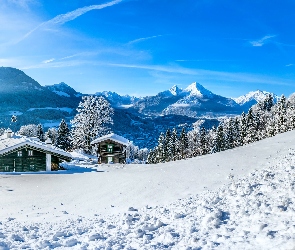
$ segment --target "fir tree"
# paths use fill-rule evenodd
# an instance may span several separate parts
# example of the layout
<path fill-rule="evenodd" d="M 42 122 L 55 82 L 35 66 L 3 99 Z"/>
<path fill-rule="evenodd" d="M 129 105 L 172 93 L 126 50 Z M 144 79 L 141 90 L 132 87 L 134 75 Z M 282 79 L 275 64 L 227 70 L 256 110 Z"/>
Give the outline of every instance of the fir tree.
<path fill-rule="evenodd" d="M 216 152 L 223 151 L 225 150 L 225 139 L 223 129 L 223 125 L 221 124 L 219 124 L 218 128 L 217 126 L 216 137 L 216 143 L 215 141 L 216 145 L 215 146 Z"/>
<path fill-rule="evenodd" d="M 264 100 L 263 103 L 263 109 L 269 112 L 274 105 L 273 96 L 270 94 L 268 94 Z"/>
<path fill-rule="evenodd" d="M 198 154 L 200 155 L 204 155 L 208 153 L 209 151 L 207 140 L 207 133 L 205 128 L 203 126 L 200 131 L 198 143 L 199 147 Z"/>
<path fill-rule="evenodd" d="M 213 154 L 217 152 L 217 142 L 216 137 L 217 139 L 217 134 L 215 126 L 213 126 L 208 132 L 208 143 L 210 151 L 207 153 L 212 154 Z"/>
<path fill-rule="evenodd" d="M 43 126 L 40 124 L 38 124 L 37 127 L 37 138 L 41 139 L 40 140 L 40 141 L 44 141 L 45 136 L 44 135 Z"/>
<path fill-rule="evenodd" d="M 148 155 L 147 159 L 147 163 L 150 164 L 154 164 L 158 163 L 157 158 L 157 153 L 155 149 L 151 149 Z"/>
<path fill-rule="evenodd" d="M 187 150 L 188 152 L 188 139 L 187 134 L 184 127 L 183 129 L 182 127 L 182 129 L 179 140 L 179 147 L 180 157 L 178 158 L 182 159 L 186 158 Z"/>
<path fill-rule="evenodd" d="M 230 149 L 234 148 L 235 138 L 235 131 L 234 122 L 233 118 L 231 118 L 226 122 L 225 127 L 225 132 L 224 130 L 225 138 L 225 147 L 226 149 Z"/>
<path fill-rule="evenodd" d="M 175 127 L 172 131 L 171 140 L 173 144 L 172 151 L 173 159 L 174 161 L 178 159 L 179 159 L 180 150 L 179 149 L 179 141 L 177 131 Z"/>
<path fill-rule="evenodd" d="M 174 148 L 172 136 L 171 131 L 170 129 L 167 129 L 165 136 L 165 161 L 171 161 L 173 160 L 173 156 Z"/>
<path fill-rule="evenodd" d="M 239 119 L 237 116 L 234 121 L 234 128 L 233 135 L 234 143 L 234 147 L 237 147 L 242 145 L 242 142 L 240 132 L 240 124 Z"/>
<path fill-rule="evenodd" d="M 287 117 L 286 99 L 284 95 L 282 95 L 279 101 L 276 106 L 275 110 L 274 115 L 276 119 L 276 133 L 282 133 L 288 131 L 287 118 Z"/>
<path fill-rule="evenodd" d="M 243 112 L 241 116 L 240 117 L 240 132 L 241 144 L 242 146 L 245 142 L 245 138 L 247 135 L 247 121 L 245 113 Z"/>
<path fill-rule="evenodd" d="M 63 118 L 61 122 L 59 125 L 58 131 L 57 132 L 57 136 L 56 140 L 55 145 L 60 148 L 67 151 L 71 149 L 71 142 L 70 129 L 69 129 L 67 124 Z"/>
<path fill-rule="evenodd" d="M 244 143 L 246 144 L 251 143 L 257 140 L 257 134 L 255 120 L 254 114 L 252 108 L 250 108 L 246 116 L 246 125 L 247 123 L 246 129 L 247 133 L 244 139 Z"/>
<path fill-rule="evenodd" d="M 161 133 L 158 140 L 158 144 L 156 148 L 156 161 L 157 163 L 161 162 L 165 162 L 166 156 L 166 151 L 165 153 L 166 147 L 166 142 L 165 137 L 163 133 Z"/>

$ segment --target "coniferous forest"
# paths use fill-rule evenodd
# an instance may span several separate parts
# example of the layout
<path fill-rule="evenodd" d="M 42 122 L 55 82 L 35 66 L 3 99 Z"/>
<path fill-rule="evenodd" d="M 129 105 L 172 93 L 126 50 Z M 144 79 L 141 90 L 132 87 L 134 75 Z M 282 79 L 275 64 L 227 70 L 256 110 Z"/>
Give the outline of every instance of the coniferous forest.
<path fill-rule="evenodd" d="M 159 136 L 158 145 L 150 151 L 147 162 L 150 164 L 173 161 L 183 159 L 214 153 L 234 148 L 257 141 L 291 130 L 295 129 L 295 95 L 291 95 L 287 100 L 283 94 L 278 102 L 274 103 L 272 95 L 268 95 L 265 100 L 251 107 L 248 112 L 235 117 L 226 118 L 219 124 L 217 128 L 207 129 L 197 124 L 192 131 L 186 132 L 183 130 L 178 134 L 175 128 L 173 131 L 168 129 L 165 134 L 163 133 Z"/>

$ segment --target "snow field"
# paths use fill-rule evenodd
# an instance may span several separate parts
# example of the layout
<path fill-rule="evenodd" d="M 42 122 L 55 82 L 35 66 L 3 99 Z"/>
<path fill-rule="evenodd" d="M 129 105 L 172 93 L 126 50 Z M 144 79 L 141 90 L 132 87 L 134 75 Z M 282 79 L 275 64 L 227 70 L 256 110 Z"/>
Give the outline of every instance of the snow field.
<path fill-rule="evenodd" d="M 295 132 L 292 131 L 248 146 L 216 154 L 189 160 L 151 166 L 99 166 L 105 172 L 86 172 L 78 174 L 27 175 L 15 176 L 2 175 L 0 193 L 2 198 L 0 202 L 0 249 L 209 249 L 295 249 Z M 106 206 L 110 211 L 104 212 Z"/>
<path fill-rule="evenodd" d="M 291 150 L 289 154 L 283 158 L 275 165 L 263 170 L 257 170 L 245 177 L 238 179 L 232 178 L 232 182 L 226 185 L 215 192 L 208 191 L 185 199 L 181 199 L 167 206 L 157 207 L 146 207 L 139 209 L 131 207 L 125 213 L 102 216 L 98 215 L 89 218 L 81 217 L 62 221 L 39 223 L 19 222 L 11 218 L 2 221 L 0 225 L 0 249 L 21 249 L 25 248 L 34 249 L 54 248 L 61 249 L 71 248 L 76 249 L 220 249 L 294 249 L 295 241 L 295 151 Z"/>

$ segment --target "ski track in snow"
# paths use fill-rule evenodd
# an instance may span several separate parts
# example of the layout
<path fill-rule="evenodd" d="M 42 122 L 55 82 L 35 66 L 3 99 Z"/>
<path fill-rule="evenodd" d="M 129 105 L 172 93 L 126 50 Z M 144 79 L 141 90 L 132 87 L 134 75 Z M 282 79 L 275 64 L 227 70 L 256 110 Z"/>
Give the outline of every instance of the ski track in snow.
<path fill-rule="evenodd" d="M 16 215 L 22 211 L 11 211 L 12 217 L 4 217 L 5 201 L 4 191 L 12 196 L 16 186 L 0 186 L 2 214 L 0 222 L 0 249 L 122 249 L 294 249 L 295 243 L 295 146 L 291 147 L 283 155 L 277 154 L 278 158 L 273 158 L 264 166 L 251 171 L 245 175 L 229 174 L 227 183 L 215 189 L 200 192 L 194 195 L 189 195 L 170 204 L 139 207 L 130 207 L 123 212 L 107 214 L 72 215 L 65 209 L 59 211 L 59 219 L 51 220 L 49 215 L 42 221 L 36 214 L 34 219 L 18 219 Z M 47 209 L 48 214 L 53 213 L 56 208 L 51 207 Z M 288 132 L 284 137 L 295 136 L 295 132 Z M 233 150 L 232 153 L 240 157 L 239 150 Z M 31 209 L 38 211 L 39 208 L 32 204 Z M 2 179 L 14 177 L 1 175 Z M 15 203 L 21 202 L 17 198 L 15 195 Z M 36 195 L 36 199 L 43 199 Z M 45 212 L 44 207 L 40 212 Z M 263 143 L 269 143 L 269 139 Z"/>

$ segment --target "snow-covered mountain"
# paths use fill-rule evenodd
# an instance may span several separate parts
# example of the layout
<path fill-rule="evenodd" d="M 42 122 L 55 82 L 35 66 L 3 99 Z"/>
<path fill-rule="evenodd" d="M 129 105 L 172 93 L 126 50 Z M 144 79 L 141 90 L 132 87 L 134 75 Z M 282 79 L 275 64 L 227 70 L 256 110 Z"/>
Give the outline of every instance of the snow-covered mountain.
<path fill-rule="evenodd" d="M 47 89 L 51 91 L 60 96 L 68 97 L 71 98 L 80 97 L 84 94 L 78 92 L 68 85 L 66 83 L 62 82 L 61 83 L 52 85 L 49 85 L 45 86 Z"/>
<path fill-rule="evenodd" d="M 235 100 L 217 95 L 204 87 L 200 84 L 195 82 L 183 89 L 175 85 L 169 89 L 161 92 L 156 95 L 139 98 L 127 95 L 122 96 L 114 92 L 107 91 L 95 93 L 98 95 L 104 96 L 111 104 L 115 108 L 114 123 L 113 131 L 126 137 L 140 147 L 154 147 L 160 132 L 164 132 L 169 128 L 185 126 L 188 130 L 198 117 L 215 118 L 226 115 L 232 115 L 239 114 L 243 111 L 247 112 L 250 106 L 263 98 L 261 95 L 250 93 L 243 98 Z M 36 81 L 18 69 L 5 67 L 0 67 L 0 113 L 1 127 L 7 128 L 10 124 L 11 115 L 17 115 L 16 129 L 25 124 L 35 124 L 42 123 L 46 127 L 57 126 L 63 118 L 68 122 L 72 119 L 75 113 L 82 96 L 85 95 L 78 92 L 68 85 L 64 83 L 55 84 L 50 86 L 42 86 Z M 206 119 L 206 124 L 209 128 L 218 124 L 218 120 L 214 119 Z M 257 96 L 261 96 L 259 100 Z M 268 92 L 261 92 L 265 94 Z"/>
<path fill-rule="evenodd" d="M 134 102 L 138 101 L 140 99 L 138 98 L 133 96 L 125 95 L 122 96 L 116 93 L 117 92 L 106 91 L 102 91 L 104 92 L 99 92 L 95 93 L 95 95 L 104 97 L 110 102 L 113 107 L 123 108 L 127 108 L 132 106 Z"/>
<path fill-rule="evenodd" d="M 176 85 L 175 85 L 168 90 L 163 91 L 153 96 L 147 96 L 142 98 L 138 98 L 126 95 L 127 96 L 122 96 L 114 92 L 110 92 L 106 91 L 97 93 L 96 94 L 106 97 L 111 104 L 115 107 L 120 107 L 129 108 L 129 111 L 133 112 L 137 112 L 142 115 L 147 115 L 155 117 L 163 115 L 183 115 L 193 117 L 198 117 L 202 116 L 211 117 L 215 117 L 228 114 L 239 114 L 244 111 L 245 113 L 253 105 L 261 101 L 269 94 L 273 96 L 275 103 L 279 97 L 272 93 L 258 90 L 250 92 L 247 94 L 237 98 L 229 98 L 214 94 L 214 93 L 207 89 L 199 83 L 195 82 L 184 89 L 180 88 Z"/>
<path fill-rule="evenodd" d="M 141 113 L 147 115 L 152 115 L 156 116 L 161 115 L 168 115 L 174 114 L 181 115 L 185 115 L 193 117 L 197 117 L 206 114 L 234 113 L 239 112 L 240 106 L 233 100 L 229 98 L 223 97 L 215 94 L 203 87 L 201 84 L 194 82 L 184 89 L 182 89 L 175 85 L 170 89 L 159 93 L 155 96 L 148 96 L 143 98 L 139 100 L 133 104 L 133 108 L 138 110 Z"/>
<path fill-rule="evenodd" d="M 256 90 L 257 91 L 252 91 L 248 93 L 237 98 L 233 98 L 233 100 L 241 106 L 245 108 L 249 108 L 259 102 L 261 102 L 270 94 L 273 98 L 274 102 L 277 102 L 279 98 L 278 96 L 272 93 L 266 91 Z"/>

